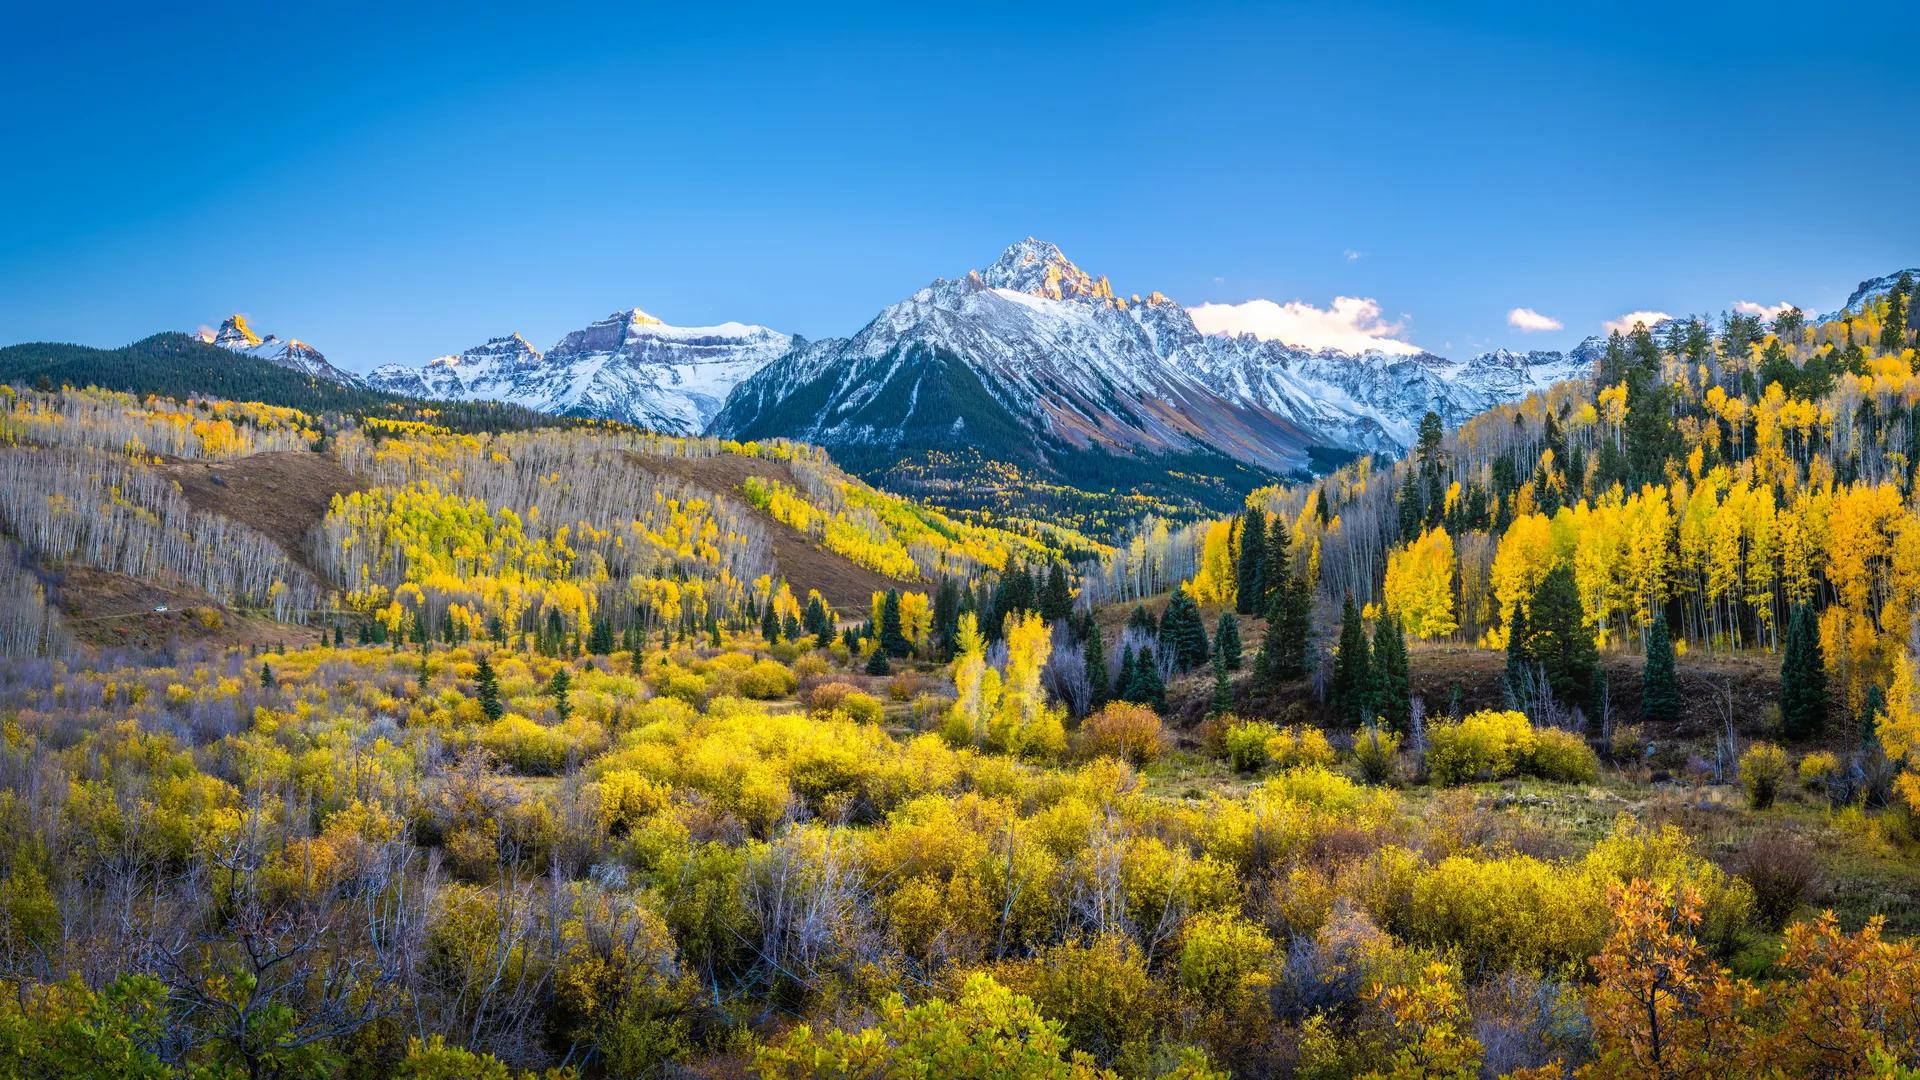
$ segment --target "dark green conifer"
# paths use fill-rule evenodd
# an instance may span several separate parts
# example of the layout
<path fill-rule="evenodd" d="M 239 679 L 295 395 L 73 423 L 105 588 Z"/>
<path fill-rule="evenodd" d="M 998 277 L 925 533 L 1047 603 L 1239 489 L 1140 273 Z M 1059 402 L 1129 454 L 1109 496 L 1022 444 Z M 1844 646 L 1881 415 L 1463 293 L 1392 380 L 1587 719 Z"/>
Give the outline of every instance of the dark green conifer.
<path fill-rule="evenodd" d="M 1646 722 L 1673 723 L 1680 717 L 1680 701 L 1675 668 L 1675 651 L 1664 613 L 1655 615 L 1648 632 L 1643 680 L 1641 717 Z"/>

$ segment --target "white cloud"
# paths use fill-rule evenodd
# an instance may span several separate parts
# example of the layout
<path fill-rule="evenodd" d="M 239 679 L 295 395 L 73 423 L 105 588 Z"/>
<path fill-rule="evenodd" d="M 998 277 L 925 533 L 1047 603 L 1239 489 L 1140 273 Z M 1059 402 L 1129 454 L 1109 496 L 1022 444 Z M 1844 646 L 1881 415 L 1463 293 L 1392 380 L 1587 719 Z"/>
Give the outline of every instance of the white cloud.
<path fill-rule="evenodd" d="M 1354 262 L 1363 258 L 1365 253 L 1354 249 L 1348 249 L 1343 252 L 1345 259 L 1350 262 Z"/>
<path fill-rule="evenodd" d="M 1516 307 L 1507 314 L 1508 325 L 1527 333 L 1563 330 L 1563 322 L 1529 308 Z"/>
<path fill-rule="evenodd" d="M 1208 334 L 1251 334 L 1263 340 L 1274 340 L 1305 348 L 1331 348 L 1349 352 L 1373 350 L 1397 354 L 1413 354 L 1421 351 L 1419 347 L 1397 338 L 1404 324 L 1383 321 L 1380 304 L 1371 298 L 1336 297 L 1330 307 L 1325 310 L 1300 300 L 1282 304 L 1260 298 L 1239 304 L 1203 304 L 1189 310 L 1197 328 Z"/>
<path fill-rule="evenodd" d="M 1772 305 L 1765 305 L 1752 301 L 1742 300 L 1735 303 L 1735 309 L 1743 313 L 1762 317 L 1768 320 L 1776 319 L 1780 315 L 1795 305 L 1785 301 Z"/>
<path fill-rule="evenodd" d="M 1670 314 L 1661 311 L 1647 310 L 1640 310 L 1627 313 L 1615 319 L 1603 322 L 1603 328 L 1611 332 L 1629 333 L 1636 324 L 1643 324 L 1650 328 L 1658 323 L 1673 318 Z"/>

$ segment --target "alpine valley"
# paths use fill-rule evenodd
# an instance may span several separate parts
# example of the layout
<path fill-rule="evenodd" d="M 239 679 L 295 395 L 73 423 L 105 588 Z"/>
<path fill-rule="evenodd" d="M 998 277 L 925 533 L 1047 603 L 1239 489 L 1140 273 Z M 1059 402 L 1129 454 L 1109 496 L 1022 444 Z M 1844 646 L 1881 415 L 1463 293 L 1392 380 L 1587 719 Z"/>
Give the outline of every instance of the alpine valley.
<path fill-rule="evenodd" d="M 1314 475 L 1359 453 L 1397 455 L 1411 443 L 1419 418 L 1433 410 L 1451 427 L 1488 407 L 1589 372 L 1600 342 L 1592 338 L 1570 353 L 1495 351 L 1460 362 L 1424 352 L 1310 350 L 1248 336 L 1201 333 L 1186 308 L 1157 292 L 1124 297 L 1046 242 L 1028 238 L 1009 247 L 985 269 L 934 282 L 887 308 L 851 337 L 809 341 L 754 324 L 678 327 L 632 308 L 568 334 L 544 354 L 515 333 L 412 367 L 386 364 L 365 377 L 372 388 L 428 399 L 504 401 L 556 414 L 617 420 L 677 435 L 708 433 L 736 439 L 794 438 L 822 445 L 857 475 L 957 510 L 1066 516 L 1098 531 L 1149 511 L 1183 517 L 1238 504 L 1248 491 L 1277 477 Z"/>

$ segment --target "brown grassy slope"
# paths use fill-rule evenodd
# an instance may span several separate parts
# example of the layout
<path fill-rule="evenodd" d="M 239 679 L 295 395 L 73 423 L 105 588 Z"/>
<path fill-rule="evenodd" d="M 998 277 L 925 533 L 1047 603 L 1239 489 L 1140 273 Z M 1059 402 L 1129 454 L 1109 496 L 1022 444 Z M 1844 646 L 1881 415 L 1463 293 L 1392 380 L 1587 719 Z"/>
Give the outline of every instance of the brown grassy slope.
<path fill-rule="evenodd" d="M 309 552 L 313 532 L 325 515 L 333 496 L 359 490 L 367 486 L 345 469 L 332 454 L 301 451 L 275 451 L 225 461 L 169 460 L 154 467 L 180 484 L 184 496 L 193 508 L 225 516 L 248 526 L 272 539 L 293 559 L 323 582 L 327 578 L 313 566 Z"/>
<path fill-rule="evenodd" d="M 176 642 L 280 648 L 312 644 L 318 638 L 319 630 L 231 612 L 195 586 L 167 578 L 143 580 L 86 567 L 65 567 L 46 572 L 50 593 L 75 637 L 84 644 L 100 647 L 159 648 Z"/>
<path fill-rule="evenodd" d="M 891 578 L 816 545 L 807 535 L 762 513 L 749 510 L 762 522 L 771 540 L 775 565 L 799 596 L 804 597 L 807 589 L 816 589 L 841 616 L 856 616 L 869 610 L 872 594 L 892 587 L 925 589 L 924 583 L 917 586 Z M 634 461 L 644 468 L 676 477 L 699 487 L 739 498 L 741 486 L 750 476 L 798 487 L 786 462 L 734 454 L 695 459 L 634 455 Z"/>

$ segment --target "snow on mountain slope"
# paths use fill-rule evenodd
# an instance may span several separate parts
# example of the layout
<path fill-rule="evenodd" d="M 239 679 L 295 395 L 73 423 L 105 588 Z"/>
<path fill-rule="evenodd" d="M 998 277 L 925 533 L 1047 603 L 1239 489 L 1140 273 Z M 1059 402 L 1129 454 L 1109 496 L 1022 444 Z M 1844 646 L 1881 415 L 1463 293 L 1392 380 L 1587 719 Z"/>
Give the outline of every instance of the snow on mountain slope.
<path fill-rule="evenodd" d="M 1907 278 L 1910 284 L 1920 282 L 1920 268 L 1910 268 L 1861 282 L 1849 297 L 1845 305 L 1838 311 L 1821 316 L 1819 321 L 1824 322 L 1841 320 L 1848 315 L 1863 311 L 1868 304 L 1882 299 L 1890 294 L 1903 276 Z"/>
<path fill-rule="evenodd" d="M 1104 282 L 1080 271 L 1052 245 L 1029 239 L 1009 248 L 990 266 L 958 280 L 938 280 L 885 310 L 851 338 L 813 343 L 774 362 L 739 387 L 709 430 L 742 437 L 784 435 L 839 446 L 891 447 L 917 451 L 966 446 L 1029 463 L 1083 451 L 1222 454 L 1283 473 L 1304 466 L 1312 437 L 1286 417 L 1257 403 L 1230 401 L 1213 392 L 1194 371 L 1166 361 L 1155 328 L 1137 320 Z"/>
<path fill-rule="evenodd" d="M 244 316 L 235 314 L 228 317 L 215 332 L 203 330 L 196 335 L 202 340 L 234 352 L 254 357 L 295 371 L 349 385 L 361 385 L 360 377 L 333 366 L 316 348 L 296 339 L 284 341 L 271 335 L 263 339 L 250 328 Z"/>
<path fill-rule="evenodd" d="M 792 346 L 795 339 L 766 327 L 733 322 L 701 327 L 674 327 L 636 308 L 616 313 L 569 334 L 543 355 L 517 334 L 496 338 L 459 354 L 439 357 L 418 368 L 386 364 L 369 375 L 368 384 L 380 389 L 438 399 L 506 401 L 549 412 L 614 419 L 677 435 L 702 432 L 734 387 Z"/>
<path fill-rule="evenodd" d="M 1490 406 L 1591 371 L 1590 352 L 1492 352 L 1461 363 L 1433 355 L 1304 349 L 1247 335 L 1202 334 L 1185 308 L 1157 293 L 1129 300 L 1116 297 L 1106 279 L 1081 271 L 1053 245 L 1030 238 L 1008 247 L 991 265 L 957 280 L 939 280 L 886 309 L 850 339 L 816 342 L 777 360 L 739 387 L 710 428 L 716 434 L 757 437 L 783 434 L 829 445 L 922 450 L 957 444 L 1004 456 L 1044 458 L 1050 445 L 1131 453 L 1183 451 L 1203 446 L 1280 473 L 1303 467 L 1308 446 L 1392 454 L 1411 444 L 1420 418 L 1431 409 L 1451 426 Z"/>

